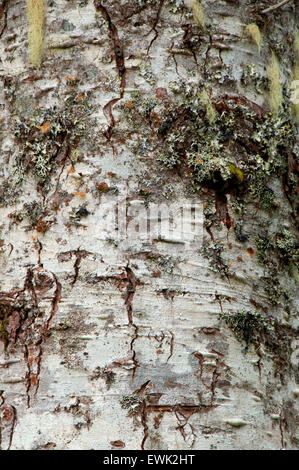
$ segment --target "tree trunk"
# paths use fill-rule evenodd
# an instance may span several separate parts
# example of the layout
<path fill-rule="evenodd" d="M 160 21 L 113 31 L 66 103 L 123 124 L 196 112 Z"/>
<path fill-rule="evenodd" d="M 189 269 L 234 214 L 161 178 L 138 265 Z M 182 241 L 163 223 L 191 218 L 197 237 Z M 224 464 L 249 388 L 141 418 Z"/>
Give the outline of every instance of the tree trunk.
<path fill-rule="evenodd" d="M 296 111 L 295 73 L 299 66 L 299 36 L 296 32 L 296 5 L 292 0 L 274 8 L 276 1 L 234 0 L 185 0 L 84 0 L 26 1 L 16 0 L 0 0 L 1 148 L 0 187 L 0 374 L 0 449 L 293 449 L 299 444 L 295 402 L 299 394 L 296 295 L 298 249 L 296 243 Z M 171 222 L 171 231 L 163 233 L 163 223 Z"/>

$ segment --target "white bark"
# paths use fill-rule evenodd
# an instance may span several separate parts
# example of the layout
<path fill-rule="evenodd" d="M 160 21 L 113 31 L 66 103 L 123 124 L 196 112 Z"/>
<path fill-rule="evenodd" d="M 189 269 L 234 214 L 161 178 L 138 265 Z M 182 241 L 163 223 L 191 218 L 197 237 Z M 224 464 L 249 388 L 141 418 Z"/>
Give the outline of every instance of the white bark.
<path fill-rule="evenodd" d="M 280 60 L 282 82 L 289 91 L 293 64 L 294 5 L 293 1 L 268 14 L 269 26 L 264 24 L 261 12 L 275 2 L 203 0 L 206 29 L 195 25 L 191 12 L 180 0 L 47 1 L 44 41 L 45 47 L 40 70 L 28 65 L 26 8 L 23 0 L 2 1 L 0 39 L 1 166 L 0 171 L 0 336 L 1 412 L 0 449 L 266 449 L 295 448 L 299 439 L 295 420 L 298 389 L 296 382 L 295 298 L 296 274 L 295 266 L 275 273 L 281 283 L 279 301 L 274 305 L 262 279 L 272 277 L 258 260 L 255 238 L 269 225 L 271 233 L 284 229 L 294 233 L 293 196 L 284 194 L 281 176 L 267 179 L 280 209 L 262 210 L 259 202 L 246 200 L 247 210 L 241 231 L 247 238 L 237 237 L 233 228 L 241 218 L 234 210 L 235 190 L 216 188 L 205 180 L 194 193 L 192 172 L 186 162 L 171 170 L 157 159 L 171 144 L 156 131 L 171 106 L 188 107 L 193 100 L 204 117 L 205 106 L 195 103 L 204 85 L 219 116 L 232 107 L 249 107 L 253 122 L 268 111 L 267 90 L 257 91 L 254 80 L 261 80 L 271 59 L 271 37 L 282 49 Z M 194 244 L 122 240 L 102 215 L 120 199 L 131 208 L 144 198 L 148 203 L 173 204 L 177 209 L 190 201 L 204 205 L 207 228 L 203 232 L 209 258 Z M 275 342 L 287 334 L 288 354 L 287 359 L 263 343 L 246 346 L 219 317 L 220 312 L 235 313 L 249 310 L 276 321 Z M 257 45 L 244 32 L 245 25 L 258 21 L 264 37 L 259 56 Z M 217 152 L 218 170 L 229 171 L 221 164 L 232 149 L 222 142 Z M 247 64 L 255 64 L 256 73 L 247 85 L 240 81 Z M 178 129 L 183 137 L 190 124 L 190 114 L 184 121 L 179 114 Z M 247 142 L 235 158 L 246 158 L 244 148 L 251 150 Z M 245 176 L 250 182 L 249 168 L 239 163 Z M 214 246 L 224 245 L 220 259 Z M 155 100 L 152 110 L 146 111 L 150 99 Z M 233 125 L 240 132 L 238 118 Z M 174 141 L 174 154 L 180 144 Z"/>

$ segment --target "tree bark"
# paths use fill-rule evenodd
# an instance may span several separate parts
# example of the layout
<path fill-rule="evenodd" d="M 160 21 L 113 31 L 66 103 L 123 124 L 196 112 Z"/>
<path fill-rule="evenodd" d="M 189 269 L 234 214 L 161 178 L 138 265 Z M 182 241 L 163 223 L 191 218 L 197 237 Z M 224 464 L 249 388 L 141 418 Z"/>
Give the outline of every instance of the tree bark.
<path fill-rule="evenodd" d="M 294 104 L 290 95 L 299 52 L 295 1 L 270 9 L 279 2 L 268 0 L 187 1 L 177 0 L 58 0 L 46 2 L 43 29 L 43 52 L 38 31 L 28 32 L 32 19 L 23 0 L 0 0 L 0 105 L 1 109 L 0 226 L 0 449 L 295 449 L 299 441 L 296 417 L 299 389 L 296 299 L 298 247 L 296 243 L 296 157 L 298 150 Z M 203 210 L 203 219 L 196 224 L 196 242 L 164 237 L 138 238 L 137 209 L 146 218 L 151 207 L 165 205 L 178 221 L 180 210 L 190 204 Z"/>

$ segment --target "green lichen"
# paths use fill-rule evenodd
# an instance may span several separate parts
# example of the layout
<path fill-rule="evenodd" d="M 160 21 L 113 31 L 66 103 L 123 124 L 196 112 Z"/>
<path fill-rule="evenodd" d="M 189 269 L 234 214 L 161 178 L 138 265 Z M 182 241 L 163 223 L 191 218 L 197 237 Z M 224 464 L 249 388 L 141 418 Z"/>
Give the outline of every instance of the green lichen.
<path fill-rule="evenodd" d="M 243 340 L 246 344 L 246 351 L 250 344 L 258 343 L 269 331 L 269 325 L 267 321 L 262 317 L 260 313 L 242 310 L 233 314 L 225 313 L 219 313 L 219 319 L 224 321 L 230 328 L 234 333 L 237 339 L 242 342 Z"/>
<path fill-rule="evenodd" d="M 74 224 L 74 225 L 78 225 L 80 223 L 81 219 L 87 217 L 89 214 L 89 212 L 86 207 L 86 204 L 84 204 L 79 207 L 73 207 L 70 214 L 69 219 L 70 217 L 70 222 Z"/>
<path fill-rule="evenodd" d="M 298 89 L 299 77 L 299 28 L 296 28 L 294 44 L 294 52 L 295 60 L 293 78 L 294 83 L 293 88 L 293 103 L 294 111 L 298 126 L 299 124 L 299 93 Z"/>
<path fill-rule="evenodd" d="M 299 249 L 297 239 L 294 233 L 285 228 L 278 228 L 277 231 L 271 233 L 265 232 L 255 237 L 255 243 L 257 250 L 258 261 L 263 265 L 265 273 L 262 282 L 269 301 L 276 306 L 280 305 L 284 308 L 286 312 L 290 313 L 290 303 L 292 299 L 291 289 L 292 283 L 297 281 L 297 267 L 299 256 Z M 288 276 L 288 287 L 282 283 L 282 275 Z"/>
<path fill-rule="evenodd" d="M 139 67 L 139 77 L 143 78 L 146 82 L 153 86 L 155 85 L 157 79 L 156 78 L 149 63 L 142 62 Z"/>
<path fill-rule="evenodd" d="M 29 222 L 28 230 L 29 229 L 31 229 L 36 226 L 36 225 L 42 216 L 43 214 L 43 210 L 42 206 L 39 202 L 35 201 L 34 201 L 30 203 L 25 203 L 22 210 L 19 210 L 15 211 L 9 215 L 12 224 L 19 223 L 25 221 Z"/>
<path fill-rule="evenodd" d="M 258 48 L 259 54 L 260 52 L 262 40 L 262 36 L 259 28 L 257 24 L 253 23 L 249 23 L 245 28 L 245 31 L 248 36 L 255 42 Z"/>
<path fill-rule="evenodd" d="M 187 84 L 175 82 L 171 83 L 172 91 L 179 97 L 166 106 L 155 99 L 132 93 L 132 99 L 122 105 L 121 110 L 129 124 L 128 132 L 138 133 L 138 144 L 134 151 L 143 157 L 156 155 L 156 159 L 168 168 L 178 170 L 189 178 L 194 189 L 207 187 L 223 193 L 231 193 L 236 197 L 246 189 L 253 200 L 263 209 L 270 210 L 276 207 L 275 195 L 269 185 L 272 177 L 281 177 L 287 173 L 289 180 L 293 177 L 288 169 L 288 156 L 291 149 L 295 151 L 296 133 L 290 117 L 285 110 L 275 115 L 263 113 L 244 98 L 224 98 L 216 101 L 209 97 L 204 89 L 198 92 Z M 293 189 L 296 183 L 292 183 Z"/>
<path fill-rule="evenodd" d="M 190 9 L 191 9 L 195 23 L 200 26 L 204 29 L 205 27 L 205 16 L 203 8 L 199 0 L 185 0 L 184 2 L 186 6 Z"/>
<path fill-rule="evenodd" d="M 0 207 L 5 207 L 9 205 L 12 205 L 16 203 L 19 197 L 20 193 L 20 189 L 17 185 L 12 183 L 12 178 L 8 179 L 10 180 L 7 179 L 3 181 L 0 185 Z"/>
<path fill-rule="evenodd" d="M 251 63 L 247 64 L 246 64 L 243 70 L 241 78 L 241 82 L 243 86 L 249 86 L 253 85 L 258 94 L 263 94 L 266 92 L 264 91 L 269 91 L 269 81 L 268 77 L 265 76 L 258 72 L 255 64 Z"/>
<path fill-rule="evenodd" d="M 97 367 L 91 377 L 91 380 L 95 380 L 99 378 L 100 378 L 104 379 L 107 386 L 108 391 L 115 382 L 115 380 L 116 374 L 112 371 L 107 368 L 108 367 L 100 368 L 102 367 Z"/>
<path fill-rule="evenodd" d="M 276 115 L 282 105 L 283 98 L 282 94 L 281 73 L 280 69 L 280 65 L 274 52 L 272 51 L 271 63 L 267 66 L 267 74 L 270 82 L 269 89 L 269 104 L 272 112 Z"/>
<path fill-rule="evenodd" d="M 211 267 L 214 271 L 219 273 L 223 277 L 228 277 L 229 273 L 229 270 L 227 265 L 223 258 L 222 253 L 224 250 L 224 245 L 217 243 L 211 243 L 209 244 L 205 242 L 201 250 L 202 255 L 207 259 L 208 259 Z"/>
<path fill-rule="evenodd" d="M 246 353 L 251 345 L 261 356 L 261 345 L 270 356 L 276 365 L 276 373 L 280 373 L 281 380 L 284 380 L 285 371 L 291 373 L 292 369 L 290 358 L 292 351 L 291 343 L 297 335 L 297 331 L 288 325 L 283 325 L 273 318 L 264 316 L 259 312 L 254 312 L 243 310 L 233 313 L 223 312 L 219 314 L 219 319 L 224 322 L 233 332 L 238 341 L 245 344 L 245 351 Z"/>
<path fill-rule="evenodd" d="M 261 263 L 269 265 L 275 263 L 282 269 L 288 269 L 293 263 L 295 266 L 299 258 L 299 246 L 295 234 L 286 228 L 282 228 L 276 232 L 270 234 L 266 233 L 263 235 L 259 235 L 255 238 L 255 242 L 257 249 L 258 258 Z"/>
<path fill-rule="evenodd" d="M 154 158 L 165 170 L 165 180 L 169 175 L 169 170 L 184 182 L 184 187 L 206 199 L 206 195 L 216 204 L 214 209 L 205 210 L 205 226 L 211 237 L 216 234 L 210 230 L 222 229 L 224 224 L 228 230 L 233 228 L 237 242 L 244 243 L 249 240 L 249 233 L 246 233 L 246 225 L 254 213 L 257 221 L 257 232 L 262 237 L 266 212 L 279 216 L 278 210 L 281 204 L 281 187 L 285 192 L 288 206 L 294 204 L 296 196 L 296 186 L 295 161 L 298 151 L 296 144 L 296 129 L 289 111 L 289 103 L 286 96 L 277 113 L 271 113 L 242 96 L 225 95 L 214 98 L 209 88 L 197 85 L 191 80 L 185 82 L 178 80 L 170 84 L 169 100 L 165 101 L 153 98 L 148 94 L 134 93 L 131 100 L 121 104 L 122 121 L 127 125 L 127 136 L 130 141 L 135 134 L 138 143 L 131 147 L 136 157 L 153 162 Z M 229 270 L 223 256 L 224 247 L 217 243 L 215 236 L 215 243 L 203 247 L 202 253 L 209 261 L 212 268 L 223 276 L 229 276 Z M 273 261 L 278 258 L 276 269 L 280 269 L 280 263 L 290 266 L 286 269 L 294 278 L 298 276 L 294 267 L 295 258 L 290 259 L 290 247 L 286 245 L 285 235 L 282 230 L 276 241 L 276 247 L 272 253 Z M 265 271 L 264 287 L 271 304 L 282 305 L 287 311 L 291 296 L 284 286 L 275 281 L 277 288 L 271 286 L 267 279 L 273 277 Z M 262 89 L 267 88 L 269 80 L 261 76 L 252 68 L 251 72 L 256 85 Z M 166 194 L 161 185 L 155 189 L 160 196 Z M 263 257 L 262 248 L 257 246 L 259 260 Z"/>
<path fill-rule="evenodd" d="M 127 409 L 129 415 L 134 415 L 140 412 L 142 406 L 143 400 L 141 397 L 136 394 L 132 394 L 134 395 L 123 396 L 121 400 L 120 401 L 122 408 Z"/>
<path fill-rule="evenodd" d="M 282 286 L 276 271 L 272 270 L 268 270 L 268 275 L 260 279 L 264 284 L 264 288 L 267 295 L 268 299 L 273 306 L 280 306 L 284 308 L 286 312 L 289 310 L 288 307 L 290 300 L 290 294 L 287 289 Z"/>
<path fill-rule="evenodd" d="M 16 172 L 19 177 L 19 182 L 22 182 L 26 173 L 31 172 L 37 180 L 38 185 L 45 188 L 49 182 L 51 174 L 61 161 L 70 156 L 72 149 L 76 148 L 81 138 L 86 132 L 86 119 L 90 111 L 87 105 L 87 97 L 70 96 L 66 101 L 63 109 L 54 108 L 46 109 L 38 109 L 34 111 L 32 115 L 25 119 L 16 118 L 15 129 L 15 136 L 20 147 L 20 151 L 16 161 Z"/>

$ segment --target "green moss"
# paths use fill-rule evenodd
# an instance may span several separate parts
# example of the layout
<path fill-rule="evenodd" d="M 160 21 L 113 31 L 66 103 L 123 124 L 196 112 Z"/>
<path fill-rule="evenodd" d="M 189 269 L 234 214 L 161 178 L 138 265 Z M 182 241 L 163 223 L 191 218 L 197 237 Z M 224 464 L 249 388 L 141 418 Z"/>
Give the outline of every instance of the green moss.
<path fill-rule="evenodd" d="M 239 183 L 243 183 L 242 182 L 244 179 L 244 175 L 243 171 L 238 168 L 233 164 L 229 164 L 229 168 L 231 175 L 235 175 Z"/>

